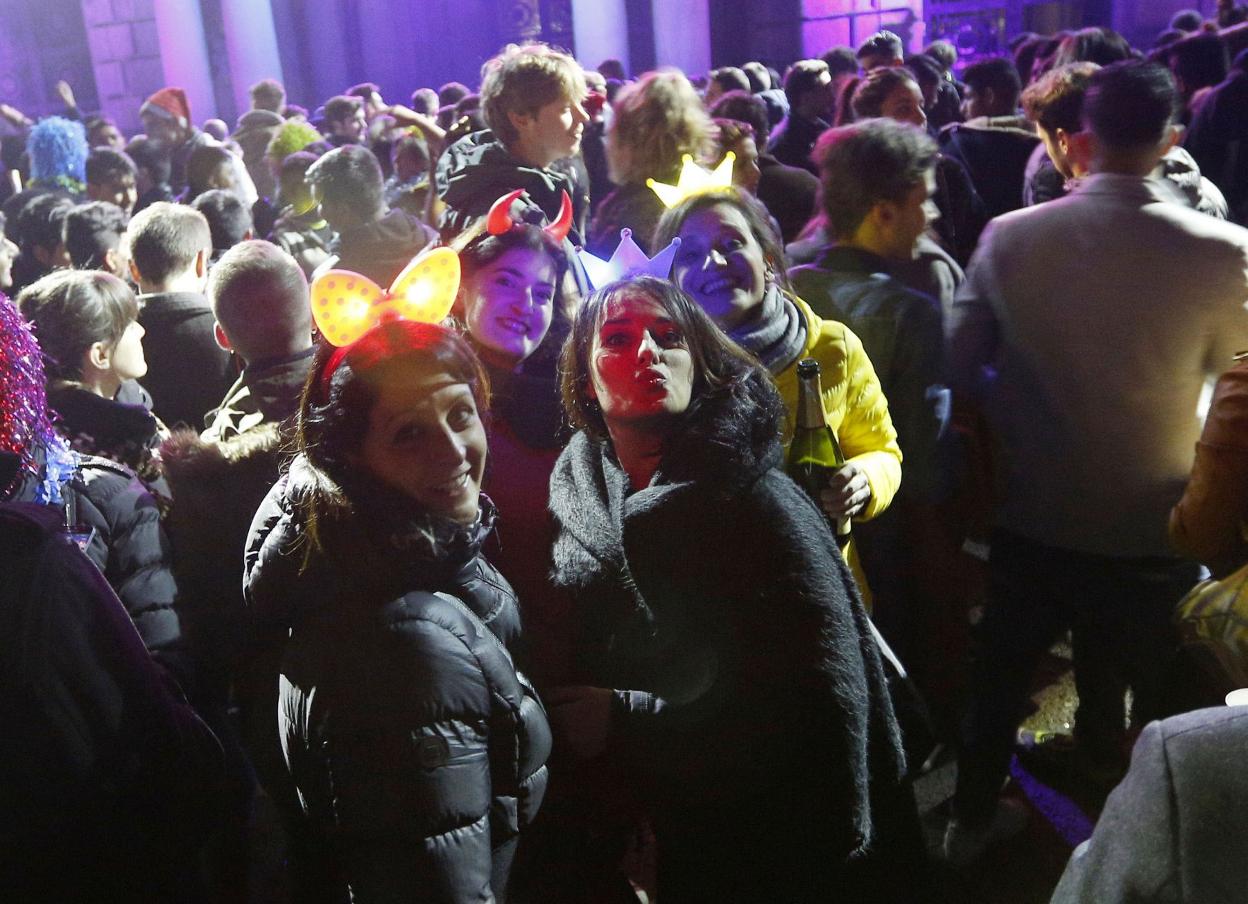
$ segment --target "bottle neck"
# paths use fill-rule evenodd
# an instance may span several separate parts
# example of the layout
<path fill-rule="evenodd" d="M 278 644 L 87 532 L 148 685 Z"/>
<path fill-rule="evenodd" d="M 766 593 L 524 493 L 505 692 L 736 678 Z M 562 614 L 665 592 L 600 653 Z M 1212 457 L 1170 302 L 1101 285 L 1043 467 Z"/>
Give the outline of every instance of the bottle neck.
<path fill-rule="evenodd" d="M 822 396 L 820 378 L 818 374 L 800 378 L 797 417 L 797 428 L 802 429 L 821 429 L 826 426 L 826 419 L 822 404 Z"/>

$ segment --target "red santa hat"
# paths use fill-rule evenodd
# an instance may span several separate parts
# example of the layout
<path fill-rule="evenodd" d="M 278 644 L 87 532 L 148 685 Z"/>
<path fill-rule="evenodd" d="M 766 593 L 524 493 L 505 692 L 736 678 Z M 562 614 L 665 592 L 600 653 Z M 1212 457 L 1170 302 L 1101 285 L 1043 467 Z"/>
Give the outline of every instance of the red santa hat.
<path fill-rule="evenodd" d="M 184 89 L 177 87 L 164 87 L 149 96 L 140 108 L 140 114 L 150 113 L 165 119 L 174 121 L 184 128 L 189 126 L 191 118 L 189 104 Z"/>

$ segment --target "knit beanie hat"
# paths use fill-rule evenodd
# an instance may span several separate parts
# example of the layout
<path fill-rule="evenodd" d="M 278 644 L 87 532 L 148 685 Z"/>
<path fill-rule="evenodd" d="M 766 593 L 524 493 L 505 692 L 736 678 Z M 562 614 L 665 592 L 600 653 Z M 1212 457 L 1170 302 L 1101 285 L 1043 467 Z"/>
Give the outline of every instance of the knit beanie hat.
<path fill-rule="evenodd" d="M 190 125 L 191 116 L 188 101 L 184 89 L 177 87 L 165 87 L 150 95 L 140 108 L 140 114 L 150 113 L 166 119 L 175 121 L 184 128 Z"/>

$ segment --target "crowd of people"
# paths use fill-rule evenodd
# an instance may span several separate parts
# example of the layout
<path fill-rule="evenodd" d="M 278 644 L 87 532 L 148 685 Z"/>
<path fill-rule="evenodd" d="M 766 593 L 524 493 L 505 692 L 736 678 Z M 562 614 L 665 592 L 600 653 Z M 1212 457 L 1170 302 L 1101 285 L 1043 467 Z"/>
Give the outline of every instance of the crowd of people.
<path fill-rule="evenodd" d="M 1207 569 L 1224 579 L 1248 564 L 1248 432 L 1242 415 L 1248 341 L 1248 49 L 1230 60 L 1243 10 L 1221 2 L 1216 22 L 1181 13 L 1147 53 L 1105 28 L 1015 39 L 1011 54 L 963 64 L 945 40 L 911 56 L 890 31 L 775 70 L 757 61 L 691 76 L 669 67 L 630 78 L 616 60 L 591 70 L 546 44 L 510 45 L 483 66 L 480 85 L 418 89 L 402 104 L 361 83 L 310 112 L 265 79 L 236 125 L 195 121 L 183 90 L 162 87 L 141 106 L 143 133 L 127 139 L 107 116 L 82 114 L 63 82 L 64 114 L 33 121 L 4 104 L 0 326 L 0 557 L 3 561 L 0 890 L 43 899 L 93 901 L 926 901 L 936 874 L 968 868 L 1029 819 L 1016 794 L 1002 793 L 1039 661 L 1069 631 L 1079 704 L 1072 737 L 1024 752 L 1117 788 L 1093 837 L 1074 852 L 1054 901 L 1235 900 L 1244 884 L 1225 812 L 1245 802 L 1235 766 L 1248 721 L 1220 704 L 1219 673 L 1185 652 L 1173 614 Z M 946 824 L 925 840 L 912 785 L 935 740 L 957 752 L 958 778 Z M 786 449 L 809 413 L 835 436 L 814 489 L 787 475 Z M 1200 884 L 1185 865 L 1188 845 L 1211 863 Z M 1223 650 L 1224 680 L 1248 672 Z"/>

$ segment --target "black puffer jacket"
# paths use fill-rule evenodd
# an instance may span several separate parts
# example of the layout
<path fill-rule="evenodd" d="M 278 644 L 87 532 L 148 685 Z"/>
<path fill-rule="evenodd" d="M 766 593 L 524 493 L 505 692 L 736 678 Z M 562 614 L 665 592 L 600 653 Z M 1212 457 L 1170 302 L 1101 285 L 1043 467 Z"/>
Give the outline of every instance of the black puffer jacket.
<path fill-rule="evenodd" d="M 84 551 L 115 590 L 148 650 L 186 688 L 192 683 L 191 666 L 184 647 L 180 618 L 176 606 L 177 588 L 171 565 L 170 545 L 161 522 L 158 504 L 132 471 L 118 463 L 91 456 L 80 456 L 80 466 L 62 490 L 68 521 L 81 527 L 81 535 L 90 537 Z M 13 502 L 29 502 L 35 499 L 36 481 L 28 480 L 16 490 Z"/>
<path fill-rule="evenodd" d="M 535 815 L 545 790 L 550 735 L 543 709 L 524 677 L 515 670 L 507 646 L 519 637 L 519 617 L 512 589 L 478 552 L 494 516 L 487 503 L 480 523 L 472 528 L 435 525 L 435 539 L 414 530 L 398 499 L 362 506 L 371 515 L 323 527 L 324 548 L 300 572 L 307 537 L 293 502 L 308 489 L 308 467 L 298 458 L 258 511 L 247 545 L 245 583 L 259 638 L 282 637 L 273 684 L 280 687 L 275 716 L 289 783 L 298 794 L 294 820 L 298 901 L 502 901 L 519 832 Z M 292 801 L 291 788 L 273 788 L 278 801 Z"/>
<path fill-rule="evenodd" d="M 716 398 L 702 400 L 699 413 L 666 447 L 658 473 L 647 488 L 633 492 L 609 445 L 579 432 L 562 453 L 551 479 L 551 506 L 560 530 L 554 551 L 554 581 L 575 595 L 582 683 L 616 689 L 606 764 L 623 770 L 627 785 L 653 817 L 659 852 L 659 896 L 666 901 L 906 901 L 921 854 L 914 806 L 905 787 L 898 730 L 864 608 L 826 522 L 811 500 L 775 467 L 780 460 L 775 391 L 760 374 Z"/>

